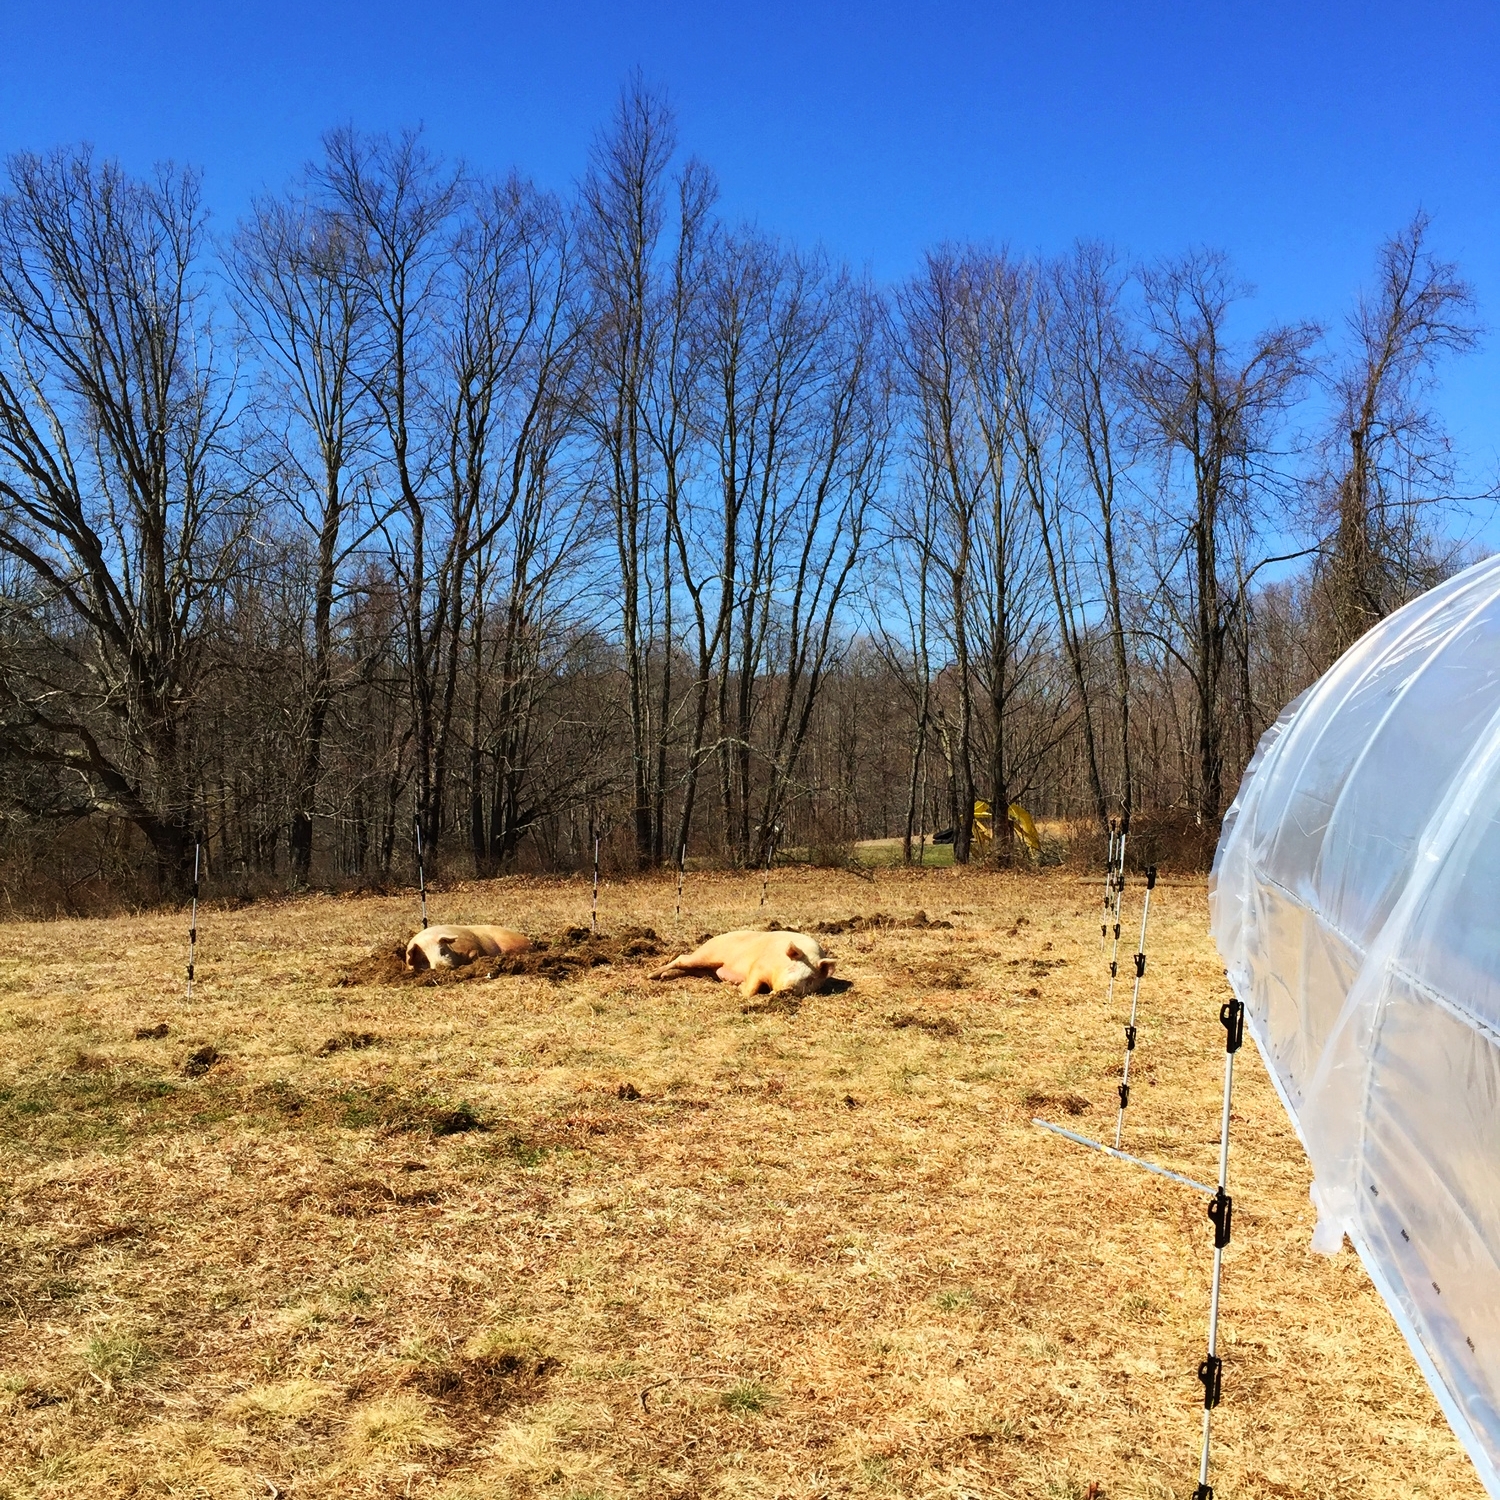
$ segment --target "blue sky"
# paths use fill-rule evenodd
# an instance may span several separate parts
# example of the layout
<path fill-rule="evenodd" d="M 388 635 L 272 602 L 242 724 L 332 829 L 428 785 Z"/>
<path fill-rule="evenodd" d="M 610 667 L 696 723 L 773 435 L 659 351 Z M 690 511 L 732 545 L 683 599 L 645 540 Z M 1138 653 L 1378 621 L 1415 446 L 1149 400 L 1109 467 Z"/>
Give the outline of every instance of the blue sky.
<path fill-rule="evenodd" d="M 303 1 L 297 4 L 0 2 L 6 45 L 0 96 L 0 147 L 7 150 L 88 139 L 136 169 L 164 156 L 201 165 L 220 223 L 229 223 L 254 189 L 284 183 L 334 122 L 378 129 L 421 123 L 435 147 L 496 170 L 519 166 L 549 187 L 568 188 L 630 68 L 667 90 L 678 108 L 683 143 L 715 167 L 728 212 L 828 249 L 886 281 L 903 275 L 931 242 L 971 236 L 1050 252 L 1081 236 L 1102 237 L 1141 257 L 1206 243 L 1225 248 L 1259 292 L 1259 315 L 1338 321 L 1371 264 L 1376 243 L 1422 206 L 1433 216 L 1435 247 L 1461 264 L 1479 290 L 1487 323 L 1500 327 L 1500 7 L 1473 4 L 1046 4 L 870 3 L 651 4 Z M 1477 472 L 1500 463 L 1500 336 L 1448 371 L 1441 401 Z"/>

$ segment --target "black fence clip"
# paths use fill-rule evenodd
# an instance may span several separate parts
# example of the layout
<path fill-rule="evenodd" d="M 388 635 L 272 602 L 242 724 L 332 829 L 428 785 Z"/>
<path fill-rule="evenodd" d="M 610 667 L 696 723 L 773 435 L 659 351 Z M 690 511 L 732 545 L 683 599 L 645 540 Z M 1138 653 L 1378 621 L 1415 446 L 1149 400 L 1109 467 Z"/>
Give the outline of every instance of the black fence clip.
<path fill-rule="evenodd" d="M 1133 1051 L 1135 1047 L 1136 1043 L 1137 1028 L 1133 1025 L 1126 1025 L 1125 1032 L 1127 1051 Z"/>
<path fill-rule="evenodd" d="M 1135 973 L 1137 978 L 1143 977 L 1146 967 L 1146 955 L 1142 952 L 1138 952 L 1134 955 Z"/>
<path fill-rule="evenodd" d="M 196 942 L 196 927 L 191 927 L 188 934 L 190 942 Z"/>
<path fill-rule="evenodd" d="M 1204 1387 L 1204 1406 L 1208 1411 L 1214 1408 L 1220 1403 L 1221 1391 L 1222 1359 L 1214 1355 L 1209 1355 L 1199 1365 L 1197 1377 Z"/>
<path fill-rule="evenodd" d="M 1205 1483 L 1200 1483 L 1194 1490 L 1192 1500 L 1214 1500 L 1214 1490 L 1212 1486 Z"/>
<path fill-rule="evenodd" d="M 1120 1103 L 1120 1107 L 1122 1111 L 1128 1107 L 1130 1092 L 1130 1086 L 1125 1083 L 1121 1083 L 1117 1087 Z"/>
<path fill-rule="evenodd" d="M 1117 976 L 1118 966 L 1117 961 L 1112 960 L 1110 964 L 1110 974 L 1112 979 Z"/>
<path fill-rule="evenodd" d="M 1146 875 L 1146 886 L 1147 890 L 1153 890 L 1157 880 L 1157 868 L 1153 865 L 1147 868 Z"/>
<path fill-rule="evenodd" d="M 1226 1031 L 1226 1052 L 1231 1054 L 1240 1049 L 1243 1039 L 1244 1005 L 1239 999 L 1235 998 L 1227 1002 L 1221 1007 L 1220 1020 Z"/>
<path fill-rule="evenodd" d="M 1114 925 L 1113 934 L 1115 941 L 1119 939 L 1121 932 L 1121 924 L 1117 921 Z"/>
<path fill-rule="evenodd" d="M 190 963 L 186 969 L 186 976 L 188 981 L 191 982 L 194 978 L 194 965 Z"/>
<path fill-rule="evenodd" d="M 1207 1209 L 1207 1214 L 1215 1226 L 1214 1245 L 1216 1250 L 1225 1248 L 1230 1242 L 1232 1223 L 1232 1198 L 1221 1185 L 1217 1190 Z"/>

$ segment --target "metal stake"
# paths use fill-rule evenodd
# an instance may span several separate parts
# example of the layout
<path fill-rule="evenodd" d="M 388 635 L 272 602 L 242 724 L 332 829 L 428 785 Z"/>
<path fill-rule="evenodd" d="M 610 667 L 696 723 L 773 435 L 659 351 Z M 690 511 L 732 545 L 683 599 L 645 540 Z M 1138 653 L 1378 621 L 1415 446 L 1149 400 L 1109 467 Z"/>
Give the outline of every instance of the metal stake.
<path fill-rule="evenodd" d="M 1126 864 L 1125 859 L 1127 835 L 1127 830 L 1122 827 L 1118 841 L 1114 901 L 1114 921 L 1117 928 L 1119 923 L 1122 899 L 1126 878 Z"/>
<path fill-rule="evenodd" d="M 1134 958 L 1135 975 L 1130 1018 L 1125 1028 L 1126 1046 L 1121 1082 L 1118 1090 L 1120 1102 L 1114 1143 L 1116 1148 L 1120 1147 L 1124 1118 L 1130 1095 L 1130 1068 L 1136 1041 L 1136 1025 L 1141 984 L 1146 966 L 1145 941 L 1152 893 L 1157 877 L 1156 866 L 1150 866 L 1146 873 L 1146 891 L 1143 905 L 1139 943 Z"/>
<path fill-rule="evenodd" d="M 761 908 L 765 907 L 768 894 L 769 875 L 780 830 L 780 824 L 773 826 L 768 844 L 763 874 L 763 882 L 760 903 Z"/>
<path fill-rule="evenodd" d="M 677 926 L 681 925 L 682 900 L 685 868 L 685 842 L 680 851 L 677 878 L 676 906 L 674 920 Z"/>
<path fill-rule="evenodd" d="M 597 834 L 594 839 L 593 884 L 591 915 L 591 933 L 597 936 L 598 928 L 597 920 L 598 909 L 600 840 Z"/>
<path fill-rule="evenodd" d="M 1101 926 L 1100 952 L 1103 951 L 1107 933 L 1115 874 L 1116 846 L 1117 835 L 1114 820 L 1110 819 L 1108 834 L 1108 847 L 1103 900 L 1104 917 Z"/>
<path fill-rule="evenodd" d="M 201 840 L 195 840 L 195 855 L 191 915 L 189 937 L 189 959 L 186 971 L 186 1000 L 191 1003 L 193 982 L 195 977 L 196 915 L 199 896 L 199 887 L 201 860 Z"/>
<path fill-rule="evenodd" d="M 417 863 L 419 878 L 419 894 L 421 914 L 421 924 L 424 931 L 428 926 L 428 919 L 426 899 L 424 857 L 420 813 L 414 813 L 414 825 Z"/>
<path fill-rule="evenodd" d="M 927 768 L 925 731 L 924 733 L 921 754 L 921 787 L 918 806 L 919 841 L 917 865 L 919 869 L 925 867 L 925 832 Z"/>
<path fill-rule="evenodd" d="M 1198 1368 L 1198 1378 L 1204 1389 L 1203 1431 L 1199 1478 L 1192 1500 L 1213 1500 L 1214 1492 L 1208 1481 L 1210 1458 L 1212 1410 L 1220 1403 L 1222 1362 L 1217 1355 L 1217 1331 L 1219 1314 L 1223 1251 L 1230 1242 L 1232 1222 L 1232 1197 L 1226 1192 L 1230 1120 L 1235 1054 L 1243 1042 L 1244 1006 L 1236 997 L 1221 1007 L 1220 1020 L 1226 1031 L 1226 1042 L 1218 1184 L 1207 1213 L 1214 1226 L 1214 1257 L 1212 1277 L 1207 1356 Z"/>
<path fill-rule="evenodd" d="M 1122 832 L 1118 846 L 1119 860 L 1113 880 L 1113 944 L 1109 967 L 1109 982 L 1106 995 L 1106 1008 L 1112 1006 L 1113 991 L 1118 971 L 1118 956 L 1121 933 L 1120 906 L 1124 884 L 1123 861 L 1124 836 Z"/>

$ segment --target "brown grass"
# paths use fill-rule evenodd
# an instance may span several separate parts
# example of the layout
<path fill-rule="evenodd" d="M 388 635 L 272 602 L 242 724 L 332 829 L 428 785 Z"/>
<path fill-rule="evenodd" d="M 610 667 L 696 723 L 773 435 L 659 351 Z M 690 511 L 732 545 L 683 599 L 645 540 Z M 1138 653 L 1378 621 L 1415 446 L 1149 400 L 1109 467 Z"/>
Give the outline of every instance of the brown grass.
<path fill-rule="evenodd" d="M 1032 1128 L 1036 1112 L 1098 1137 L 1112 1130 L 1127 989 L 1106 1012 L 1093 878 L 890 871 L 869 882 L 824 870 L 777 874 L 763 914 L 757 877 L 690 875 L 683 931 L 672 931 L 673 880 L 607 885 L 601 902 L 610 962 L 429 985 L 337 982 L 410 933 L 414 901 L 323 898 L 200 915 L 199 982 L 190 1006 L 181 997 L 186 919 L 154 917 L 0 927 L 0 1496 L 663 1496 L 1168 1497 L 1192 1492 L 1211 1237 L 1200 1197 Z M 1245 1053 L 1234 1114 L 1235 1240 L 1225 1259 L 1225 1403 L 1218 1414 L 1215 1483 L 1220 1498 L 1478 1496 L 1482 1493 L 1357 1261 L 1310 1256 L 1306 1163 L 1255 1058 Z M 1204 1179 L 1214 1172 L 1222 1048 L 1220 968 L 1207 938 L 1201 882 L 1159 885 L 1126 1147 Z M 703 980 L 656 985 L 609 933 L 651 926 L 666 952 L 761 918 L 826 932 L 847 988 L 775 1006 Z M 555 935 L 587 917 L 585 884 L 515 880 L 450 889 L 432 901 L 435 920 L 490 920 Z"/>

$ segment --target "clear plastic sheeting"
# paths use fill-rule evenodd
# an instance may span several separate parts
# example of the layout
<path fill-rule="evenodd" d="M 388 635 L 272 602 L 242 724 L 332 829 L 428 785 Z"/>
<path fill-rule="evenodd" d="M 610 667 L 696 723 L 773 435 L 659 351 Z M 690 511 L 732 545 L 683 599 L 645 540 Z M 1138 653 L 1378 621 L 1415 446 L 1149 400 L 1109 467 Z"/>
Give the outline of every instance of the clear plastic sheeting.
<path fill-rule="evenodd" d="M 1211 928 L 1259 1049 L 1313 1163 L 1321 1249 L 1348 1235 L 1380 1289 L 1490 1494 L 1500 1497 L 1500 557 L 1464 571 L 1379 624 L 1283 714 L 1261 743 L 1224 825 L 1211 883 Z"/>

